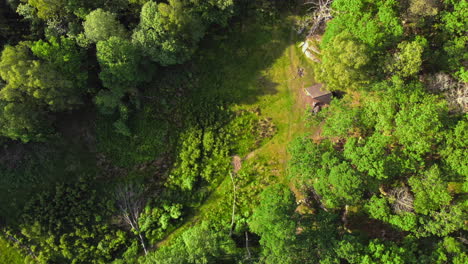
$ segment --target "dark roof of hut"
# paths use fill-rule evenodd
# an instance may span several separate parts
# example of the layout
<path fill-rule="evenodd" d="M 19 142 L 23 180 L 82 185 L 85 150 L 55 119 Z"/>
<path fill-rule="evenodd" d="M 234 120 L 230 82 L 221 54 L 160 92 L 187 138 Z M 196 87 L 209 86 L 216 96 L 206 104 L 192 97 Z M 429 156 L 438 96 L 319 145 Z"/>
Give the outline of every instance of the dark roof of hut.
<path fill-rule="evenodd" d="M 306 93 L 313 98 L 317 98 L 326 95 L 330 95 L 331 93 L 332 92 L 322 89 L 323 85 L 321 84 L 316 84 L 305 88 Z"/>

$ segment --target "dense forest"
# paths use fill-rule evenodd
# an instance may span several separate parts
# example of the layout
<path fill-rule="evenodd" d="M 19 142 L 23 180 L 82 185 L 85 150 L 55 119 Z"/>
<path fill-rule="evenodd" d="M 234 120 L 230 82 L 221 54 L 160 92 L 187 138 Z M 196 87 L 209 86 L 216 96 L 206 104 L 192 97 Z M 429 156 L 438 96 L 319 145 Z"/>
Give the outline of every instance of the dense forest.
<path fill-rule="evenodd" d="M 0 0 L 0 264 L 36 263 L 59 264 L 77 263 L 148 264 L 258 263 L 275 264 L 468 263 L 468 54 L 467 50 L 468 4 L 466 0 L 33 0 Z M 317 83 L 332 94 L 331 102 L 317 108 L 309 103 L 303 88 Z"/>

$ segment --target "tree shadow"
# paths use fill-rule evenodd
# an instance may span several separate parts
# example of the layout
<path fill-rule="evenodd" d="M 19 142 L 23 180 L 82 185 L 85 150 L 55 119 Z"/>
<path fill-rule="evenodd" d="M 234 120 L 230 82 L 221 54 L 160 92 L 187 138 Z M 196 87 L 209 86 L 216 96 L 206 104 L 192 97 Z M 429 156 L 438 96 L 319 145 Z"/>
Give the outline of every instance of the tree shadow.
<path fill-rule="evenodd" d="M 190 66 L 191 70 L 198 77 L 197 82 L 193 90 L 194 96 L 199 98 L 214 97 L 225 103 L 232 104 L 255 104 L 262 95 L 276 95 L 278 83 L 273 82 L 265 72 L 283 55 L 286 49 L 291 43 L 290 33 L 292 25 L 292 20 L 275 21 L 265 22 L 247 21 L 231 26 L 230 32 L 220 35 L 212 36 L 203 40 L 197 53 Z"/>

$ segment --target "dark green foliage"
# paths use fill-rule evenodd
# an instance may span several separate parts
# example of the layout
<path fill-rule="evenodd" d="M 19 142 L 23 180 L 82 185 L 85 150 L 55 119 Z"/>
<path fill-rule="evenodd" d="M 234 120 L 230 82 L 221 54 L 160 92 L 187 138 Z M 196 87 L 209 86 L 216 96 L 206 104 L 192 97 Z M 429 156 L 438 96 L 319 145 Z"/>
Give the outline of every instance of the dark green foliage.
<path fill-rule="evenodd" d="M 0 99 L 2 103 L 2 134 L 13 139 L 20 139 L 26 142 L 30 140 L 43 140 L 51 131 L 50 125 L 51 121 L 46 111 L 61 111 L 75 108 L 82 103 L 82 97 L 84 93 L 87 79 L 87 72 L 83 71 L 83 54 L 70 39 L 63 38 L 59 40 L 52 38 L 49 42 L 39 41 L 33 43 L 22 42 L 15 46 L 6 46 L 2 53 L 0 64 L 0 76 L 6 83 L 0 92 Z"/>
<path fill-rule="evenodd" d="M 441 132 L 444 128 L 446 104 L 436 101 L 436 97 L 423 94 L 419 88 L 410 86 L 404 87 L 399 80 L 395 79 L 393 83 L 386 83 L 387 90 L 393 90 L 380 98 L 367 94 L 370 99 L 366 101 L 361 108 L 352 107 L 346 99 L 339 101 L 321 114 L 327 117 L 323 129 L 323 135 L 331 139 L 338 137 L 346 141 L 342 146 L 343 154 L 336 150 L 339 146 L 333 147 L 329 141 L 324 141 L 316 148 L 309 140 L 296 141 L 292 146 L 293 159 L 291 163 L 291 170 L 293 177 L 299 177 L 301 184 L 312 185 L 322 195 L 327 206 L 334 207 L 359 201 L 360 191 L 364 186 L 364 182 L 376 184 L 375 179 L 380 180 L 390 179 L 398 177 L 403 173 L 414 171 L 426 159 L 430 158 L 429 153 L 440 144 L 442 137 Z M 401 89 L 409 89 L 405 97 L 401 97 Z"/>
<path fill-rule="evenodd" d="M 82 0 L 25 0 L 26 4 L 20 4 L 20 5 L 32 7 L 32 14 L 40 19 L 49 21 L 59 18 L 69 22 L 75 22 L 76 17 L 84 19 L 88 13 L 97 8 L 104 8 L 113 11 L 119 10 L 126 7 L 126 1 L 121 0 L 117 0 L 110 3 L 103 0 L 90 1 Z"/>
<path fill-rule="evenodd" d="M 340 258 L 345 259 L 350 263 L 381 263 L 390 264 L 397 263 L 401 264 L 410 263 L 418 263 L 418 261 L 411 249 L 404 246 L 401 246 L 393 242 L 382 242 L 377 239 L 371 241 L 366 245 L 352 237 L 345 237 L 345 240 L 341 241 L 337 251 Z"/>
<path fill-rule="evenodd" d="M 442 133 L 439 132 L 443 131 L 447 109 L 446 103 L 442 101 L 437 101 L 436 97 L 422 94 L 423 93 L 412 93 L 407 99 L 409 104 L 402 107 L 395 117 L 395 135 L 398 139 L 398 141 L 406 147 L 403 151 L 416 158 L 417 159 L 422 156 L 428 154 L 442 140 Z"/>
<path fill-rule="evenodd" d="M 95 190 L 92 189 L 84 178 L 79 183 L 66 185 L 59 184 L 52 190 L 39 195 L 26 205 L 22 218 L 21 233 L 21 239 L 31 245 L 31 249 L 37 256 L 37 260 L 41 263 L 59 262 L 76 263 L 106 263 L 113 258 L 114 254 L 125 246 L 126 236 L 124 231 L 113 231 L 105 221 L 112 209 L 102 199 Z"/>
<path fill-rule="evenodd" d="M 453 261 L 451 262 L 455 264 L 459 264 L 466 263 L 468 260 L 467 250 L 465 245 L 463 245 L 460 241 L 453 237 L 444 237 L 443 241 L 440 241 L 426 262 L 439 263 L 448 262 Z"/>
<path fill-rule="evenodd" d="M 383 82 L 374 86 L 375 91 L 387 91 L 378 95 L 374 93 L 365 93 L 366 101 L 357 103 L 351 98 L 346 98 L 334 103 L 320 115 L 326 120 L 321 134 L 327 138 L 318 143 L 306 138 L 295 140 L 291 146 L 292 159 L 290 165 L 290 175 L 304 187 L 314 189 L 326 207 L 333 208 L 364 203 L 363 194 L 375 194 L 367 203 L 367 211 L 370 217 L 384 221 L 402 230 L 412 232 L 418 237 L 443 236 L 463 228 L 461 216 L 466 210 L 462 200 L 455 200 L 448 188 L 449 181 L 456 181 L 456 184 L 463 184 L 463 179 L 451 176 L 455 172 L 463 174 L 464 162 L 451 165 L 464 151 L 464 144 L 460 140 L 463 136 L 462 129 L 464 122 L 460 121 L 454 131 L 447 128 L 453 124 L 447 114 L 448 110 L 446 104 L 437 97 L 424 92 L 418 84 L 405 84 L 401 79 L 393 78 L 392 82 Z M 453 131 L 448 144 L 444 144 L 444 132 Z M 442 158 L 433 154 L 439 151 L 446 154 Z M 438 169 L 445 164 L 450 165 L 445 170 Z M 403 183 L 409 184 L 410 191 Z M 449 156 L 453 161 L 444 159 Z"/>
<path fill-rule="evenodd" d="M 465 119 L 459 120 L 457 124 L 452 130 L 445 134 L 445 147 L 440 151 L 444 158 L 444 161 L 452 170 L 456 172 L 461 176 L 468 175 L 468 161 L 466 158 L 468 155 L 468 150 L 466 147 L 468 144 L 468 121 L 465 116 Z"/>
<path fill-rule="evenodd" d="M 428 45 L 427 40 L 423 38 L 419 38 L 414 41 L 410 42 L 402 42 L 398 44 L 399 52 L 395 53 L 389 63 L 388 67 L 388 71 L 404 78 L 410 77 L 414 76 L 420 72 L 422 64 L 422 57 L 424 50 Z"/>
<path fill-rule="evenodd" d="M 97 150 L 101 152 L 117 166 L 127 168 L 131 168 L 139 164 L 149 163 L 157 158 L 161 154 L 165 152 L 167 146 L 171 143 L 167 141 L 169 128 L 169 124 L 166 121 L 155 118 L 155 110 L 148 106 L 140 110 L 138 115 L 133 114 L 129 114 L 128 125 L 131 129 L 131 136 L 126 136 L 116 130 L 114 124 L 115 121 L 112 116 L 102 116 L 96 121 L 97 145 Z"/>
<path fill-rule="evenodd" d="M 413 190 L 416 194 L 414 205 L 416 212 L 392 212 L 390 205 L 394 206 L 399 200 L 393 197 L 381 197 L 373 196 L 369 201 L 366 207 L 371 217 L 387 222 L 401 230 L 413 232 L 416 237 L 421 237 L 436 236 L 443 237 L 455 231 L 464 229 L 462 215 L 466 213 L 466 207 L 463 202 L 459 202 L 448 207 L 447 203 L 451 198 L 442 188 L 441 184 L 435 187 L 437 189 L 439 196 L 434 193 L 428 198 L 422 196 L 427 194 L 422 186 L 418 185 L 412 180 Z M 421 199 L 426 199 L 427 204 L 421 204 Z M 422 212 L 427 215 L 418 214 L 417 212 Z"/>
<path fill-rule="evenodd" d="M 215 107 L 214 109 L 206 108 L 207 111 L 209 109 L 213 112 L 202 113 L 205 109 L 200 106 L 199 111 L 195 116 L 203 117 L 203 124 L 197 124 L 190 120 L 190 125 L 186 131 L 180 135 L 179 144 L 178 156 L 173 169 L 170 175 L 168 184 L 177 186 L 183 190 L 192 190 L 196 182 L 202 179 L 208 182 L 211 182 L 216 179 L 227 174 L 229 169 L 229 162 L 230 138 L 232 135 L 225 127 L 226 117 L 223 110 Z"/>
<path fill-rule="evenodd" d="M 22 142 L 37 141 L 44 141 L 51 133 L 51 125 L 50 119 L 45 111 L 33 103 L 26 101 L 19 103 L 0 100 L 0 134 L 4 137 L 10 138 L 16 140 L 21 140 Z"/>
<path fill-rule="evenodd" d="M 200 14 L 201 19 L 207 24 L 211 24 L 213 23 L 224 26 L 227 26 L 228 21 L 234 13 L 234 0 L 190 0 L 196 12 Z"/>
<path fill-rule="evenodd" d="M 147 206 L 142 213 L 139 220 L 140 226 L 141 231 L 145 233 L 145 235 L 151 243 L 155 243 L 163 238 L 167 231 L 173 229 L 175 220 L 181 220 L 182 210 L 183 205 L 179 204 L 170 204 L 172 205 L 164 204 L 161 206 L 161 201 L 156 201 L 152 207 Z"/>
<path fill-rule="evenodd" d="M 391 208 L 389 203 L 387 199 L 378 197 L 373 195 L 366 206 L 366 208 L 370 217 L 381 220 L 385 222 L 389 223 L 404 231 L 416 231 L 417 223 L 417 217 L 415 214 L 408 212 L 402 212 L 398 214 L 392 214 Z"/>
<path fill-rule="evenodd" d="M 466 78 L 467 2 L 455 0 L 334 0 L 332 6 L 333 19 L 327 22 L 315 75 L 330 91 L 346 91 L 316 115 L 309 115 L 316 126 L 313 135 L 302 136 L 290 143 L 289 179 L 281 175 L 288 156 L 277 147 L 306 128 L 296 120 L 262 116 L 260 110 L 285 116 L 295 116 L 296 107 L 292 90 L 313 76 L 300 79 L 288 75 L 298 67 L 309 69 L 304 58 L 298 59 L 291 45 L 300 39 L 291 29 L 295 18 L 310 9 L 294 6 L 295 0 L 170 0 L 164 1 L 132 0 L 11 0 L 8 5 L 0 3 L 0 44 L 3 50 L 0 62 L 0 234 L 29 257 L 26 261 L 42 263 L 200 263 L 322 263 L 467 263 L 466 251 L 467 133 L 466 114 L 449 109 L 438 91 L 454 98 Z M 124 199 L 115 190 L 116 182 L 134 182 L 145 188 L 127 190 L 128 197 L 139 198 L 135 219 L 125 223 Z M 0 240 L 0 261 L 14 263 L 15 258 Z M 285 99 L 284 107 L 278 110 L 266 105 Z M 150 251 L 147 257 L 140 256 L 145 241 Z M 438 79 L 449 74 L 459 80 Z M 25 19 L 21 24 L 14 10 Z M 463 96 L 453 99 L 463 103 Z"/>
<path fill-rule="evenodd" d="M 106 41 L 97 42 L 97 57 L 101 67 L 100 78 L 105 88 L 114 89 L 127 86 L 136 86 L 141 79 L 138 69 L 140 61 L 140 55 L 137 49 L 130 41 L 112 36 Z"/>
<path fill-rule="evenodd" d="M 388 154 L 390 144 L 392 139 L 388 136 L 386 136 L 378 132 L 365 139 L 351 138 L 345 143 L 344 154 L 347 159 L 351 160 L 358 170 L 362 172 L 367 172 L 369 176 L 379 179 L 384 179 L 396 176 L 401 172 L 397 166 L 405 163 L 400 156 L 403 155 L 398 151 L 393 152 L 395 153 Z"/>
<path fill-rule="evenodd" d="M 234 148 L 231 152 L 242 157 L 246 155 L 261 143 L 261 139 L 258 138 L 261 137 L 259 129 L 263 129 L 259 125 L 259 117 L 253 113 L 249 112 L 243 112 L 241 113 L 236 113 L 234 118 L 232 120 L 228 125 L 226 129 L 228 131 L 233 135 L 231 139 Z"/>
<path fill-rule="evenodd" d="M 351 167 L 351 164 L 346 161 L 339 153 L 335 152 L 330 142 L 325 142 L 318 146 L 313 146 L 316 144 L 304 138 L 295 140 L 291 145 L 290 150 L 293 157 L 290 164 L 291 168 L 290 172 L 292 177 L 297 180 L 300 185 L 305 186 L 312 186 L 323 198 L 323 202 L 327 207 L 334 208 L 348 204 L 355 204 L 361 201 L 362 191 L 365 179 L 361 173 Z"/>
<path fill-rule="evenodd" d="M 446 41 L 444 44 L 444 50 L 447 55 L 447 63 L 450 71 L 455 71 L 456 76 L 460 79 L 465 82 L 468 80 L 468 74 L 466 69 L 463 65 L 463 61 L 467 61 L 468 57 L 465 44 L 468 40 L 465 30 L 468 26 L 468 1 L 458 1 L 448 2 L 447 0 L 447 10 L 441 13 L 442 26 L 443 30 L 442 33 L 445 37 Z"/>
<path fill-rule="evenodd" d="M 42 19 L 48 19 L 58 15 L 65 10 L 66 1 L 60 0 L 44 1 L 46 0 L 28 0 L 28 4 L 33 7 L 37 10 L 37 16 Z"/>

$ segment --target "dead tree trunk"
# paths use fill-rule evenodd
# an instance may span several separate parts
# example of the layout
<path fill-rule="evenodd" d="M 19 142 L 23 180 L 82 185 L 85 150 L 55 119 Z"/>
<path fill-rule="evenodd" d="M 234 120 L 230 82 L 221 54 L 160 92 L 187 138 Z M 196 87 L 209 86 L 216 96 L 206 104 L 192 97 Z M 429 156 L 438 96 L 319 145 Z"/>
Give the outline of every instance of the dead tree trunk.
<path fill-rule="evenodd" d="M 144 205 L 144 200 L 142 196 L 142 189 L 134 184 L 129 183 L 118 186 L 116 190 L 117 203 L 121 213 L 121 215 L 126 224 L 128 224 L 138 235 L 141 244 L 146 255 L 148 254 L 144 238 L 141 232 L 139 227 L 138 220 Z"/>
<path fill-rule="evenodd" d="M 249 242 L 248 233 L 249 232 L 245 231 L 246 246 L 247 252 L 247 259 L 250 259 L 251 258 L 251 254 L 249 246 Z"/>
<path fill-rule="evenodd" d="M 236 189 L 234 177 L 233 173 L 230 173 L 231 181 L 232 179 L 233 191 L 233 201 L 232 212 L 231 223 L 229 236 L 232 236 L 232 234 L 235 222 L 235 213 L 236 195 Z"/>
<path fill-rule="evenodd" d="M 309 37 L 313 36 L 322 25 L 333 17 L 332 14 L 331 3 L 332 5 L 333 0 L 312 0 L 305 3 L 304 2 L 305 5 L 309 4 L 310 5 L 314 5 L 309 9 L 314 9 L 312 16 L 311 25 L 307 37 Z"/>

